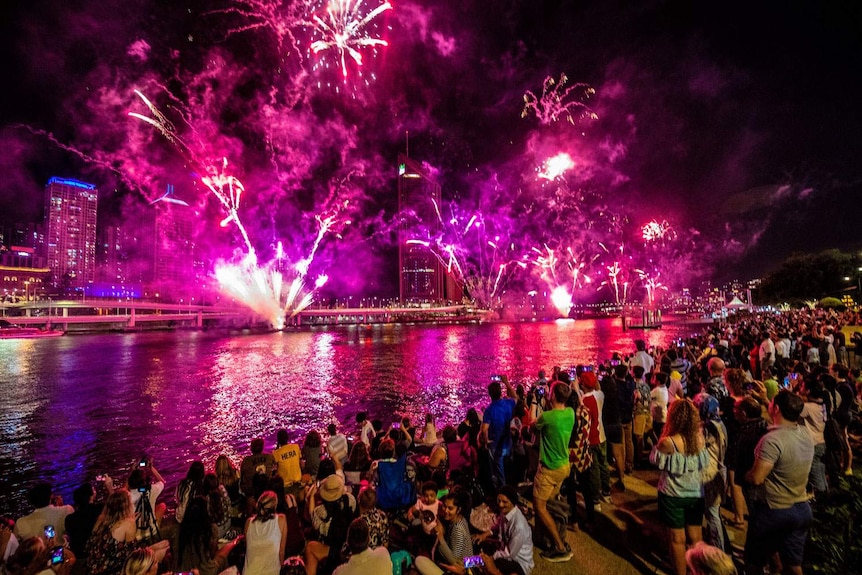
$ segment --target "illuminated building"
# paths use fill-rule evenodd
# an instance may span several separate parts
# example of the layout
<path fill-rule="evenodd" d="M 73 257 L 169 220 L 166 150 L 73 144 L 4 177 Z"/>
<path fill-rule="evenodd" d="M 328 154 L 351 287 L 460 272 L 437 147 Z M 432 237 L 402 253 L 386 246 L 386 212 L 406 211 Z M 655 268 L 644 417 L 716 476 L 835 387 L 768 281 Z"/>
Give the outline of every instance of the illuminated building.
<path fill-rule="evenodd" d="M 73 180 L 54 177 L 50 179 L 46 187 L 45 198 L 46 202 L 45 221 L 45 254 L 47 266 L 51 271 L 53 285 L 75 289 L 82 289 L 95 281 L 96 230 L 98 191 L 95 185 Z"/>
<path fill-rule="evenodd" d="M 8 248 L 0 250 L 0 301 L 30 301 L 43 298 L 45 291 L 45 283 L 50 275 L 50 269 L 46 267 L 44 259 L 38 256 L 35 249 L 31 247 L 13 245 Z"/>
<path fill-rule="evenodd" d="M 407 243 L 409 229 L 424 228 L 432 238 L 439 234 L 440 225 L 435 204 L 439 207 L 441 200 L 441 186 L 429 176 L 421 165 L 404 155 L 398 154 L 398 208 L 400 214 L 411 214 L 414 221 L 402 221 L 399 230 L 399 292 L 401 301 L 407 303 L 441 303 L 448 300 L 460 302 L 462 290 L 447 273 L 443 265 L 427 246 L 416 243 Z"/>

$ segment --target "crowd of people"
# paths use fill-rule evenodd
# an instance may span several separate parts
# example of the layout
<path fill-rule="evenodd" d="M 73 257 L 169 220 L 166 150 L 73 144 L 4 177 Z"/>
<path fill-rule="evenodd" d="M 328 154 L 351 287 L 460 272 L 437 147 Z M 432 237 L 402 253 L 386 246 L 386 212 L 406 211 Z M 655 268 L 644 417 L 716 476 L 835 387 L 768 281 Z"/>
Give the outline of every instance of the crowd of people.
<path fill-rule="evenodd" d="M 743 315 L 664 349 L 652 349 L 639 339 L 630 355 L 609 351 L 607 363 L 539 371 L 535 383 L 515 385 L 504 375 L 491 375 L 485 409 L 469 408 L 462 421 L 438 427 L 431 413 L 418 428 L 401 416 L 389 426 L 361 411 L 349 436 L 337 421 L 299 437 L 277 429 L 275 449 L 268 453 L 263 439 L 254 439 L 239 466 L 222 454 L 209 472 L 202 461 L 193 461 L 186 476 L 170 493 L 152 458 L 142 457 L 121 487 L 105 476 L 105 498 L 97 503 L 94 486 L 86 482 L 73 492 L 73 507 L 54 500 L 49 484 L 35 485 L 28 494 L 34 512 L 16 520 L 0 520 L 0 558 L 4 575 L 151 575 L 167 571 L 215 575 L 229 570 L 247 575 L 438 573 L 530 575 L 538 561 L 563 563 L 574 558 L 566 530 L 597 530 L 596 515 L 637 469 L 658 469 L 658 514 L 667 531 L 669 570 L 677 575 L 738 572 L 731 558 L 726 525 L 748 528 L 743 557 L 745 574 L 761 574 L 765 567 L 800 574 L 813 504 L 825 497 L 841 475 L 854 473 L 848 431 L 854 421 L 862 383 L 842 327 L 853 319 L 828 311 L 800 311 Z M 722 517 L 722 504 L 733 511 Z M 168 515 L 165 500 L 176 510 Z"/>

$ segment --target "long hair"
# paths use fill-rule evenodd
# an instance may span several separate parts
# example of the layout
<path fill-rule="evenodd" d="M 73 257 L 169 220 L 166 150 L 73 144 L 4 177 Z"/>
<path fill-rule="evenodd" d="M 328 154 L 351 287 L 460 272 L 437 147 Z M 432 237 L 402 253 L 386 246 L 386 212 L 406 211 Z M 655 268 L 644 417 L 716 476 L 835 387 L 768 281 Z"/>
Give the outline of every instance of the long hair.
<path fill-rule="evenodd" d="M 371 461 L 366 444 L 360 441 L 354 444 L 347 461 L 344 468 L 351 471 L 367 471 L 371 465 Z"/>
<path fill-rule="evenodd" d="M 205 495 L 203 484 L 203 480 L 205 476 L 205 468 L 202 461 L 193 461 L 190 466 L 186 476 L 179 484 L 177 490 L 177 500 L 190 499 L 199 496 Z"/>
<path fill-rule="evenodd" d="M 238 474 L 236 469 L 226 455 L 219 455 L 216 461 L 215 468 L 216 475 L 220 484 L 230 487 L 234 485 L 238 482 Z"/>
<path fill-rule="evenodd" d="M 311 448 L 318 448 L 321 446 L 322 442 L 320 435 L 316 430 L 312 429 L 306 435 L 305 440 L 303 446 Z"/>
<path fill-rule="evenodd" d="M 189 565 L 189 561 L 183 562 L 184 555 L 189 552 L 193 554 L 189 559 L 194 558 L 192 564 L 197 563 L 197 559 L 204 561 L 209 558 L 212 533 L 212 521 L 207 508 L 207 501 L 202 497 L 194 497 L 189 503 L 183 518 L 183 522 L 179 524 L 177 559 L 180 565 Z"/>
<path fill-rule="evenodd" d="M 678 434 L 683 438 L 684 452 L 688 455 L 694 455 L 699 451 L 701 432 L 701 420 L 697 409 L 692 401 L 688 398 L 675 400 L 668 409 L 667 420 L 662 433 L 662 438 L 671 437 Z"/>
<path fill-rule="evenodd" d="M 225 519 L 224 514 L 224 509 L 222 503 L 223 494 L 219 486 L 219 482 L 217 476 L 213 473 L 209 473 L 204 476 L 203 485 L 204 494 L 208 502 L 208 511 L 213 522 L 220 525 Z"/>
<path fill-rule="evenodd" d="M 133 551 L 126 560 L 123 566 L 121 575 L 146 575 L 156 563 L 156 557 L 154 552 L 148 548 L 142 548 Z"/>
<path fill-rule="evenodd" d="M 48 551 L 43 540 L 38 537 L 33 537 L 23 540 L 17 550 L 9 559 L 6 565 L 6 572 L 10 575 L 34 575 L 46 569 L 48 558 Z"/>
<path fill-rule="evenodd" d="M 98 525 L 104 525 L 113 526 L 125 519 L 134 517 L 134 512 L 129 491 L 125 489 L 117 489 L 107 498 L 104 509 L 98 521 Z"/>

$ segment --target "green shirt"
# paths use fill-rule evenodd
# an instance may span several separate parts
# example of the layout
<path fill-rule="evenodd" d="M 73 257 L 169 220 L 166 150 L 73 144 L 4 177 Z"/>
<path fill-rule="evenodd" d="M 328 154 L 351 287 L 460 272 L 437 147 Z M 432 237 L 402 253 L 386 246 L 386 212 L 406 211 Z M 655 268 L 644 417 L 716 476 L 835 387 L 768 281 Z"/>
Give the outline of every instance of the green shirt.
<path fill-rule="evenodd" d="M 542 413 L 534 424 L 540 435 L 540 460 L 542 465 L 548 469 L 558 469 L 569 462 L 569 443 L 575 420 L 573 408 L 567 407 L 563 409 L 553 409 Z"/>

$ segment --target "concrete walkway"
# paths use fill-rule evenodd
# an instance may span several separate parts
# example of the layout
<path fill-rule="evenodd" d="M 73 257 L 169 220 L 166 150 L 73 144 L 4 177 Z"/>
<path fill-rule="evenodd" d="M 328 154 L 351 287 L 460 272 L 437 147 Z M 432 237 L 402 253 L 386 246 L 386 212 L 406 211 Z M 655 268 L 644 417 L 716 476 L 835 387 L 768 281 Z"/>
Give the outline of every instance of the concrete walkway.
<path fill-rule="evenodd" d="M 658 518 L 656 485 L 658 480 L 658 471 L 650 469 L 636 472 L 626 478 L 626 492 L 612 494 L 612 503 L 602 503 L 602 511 L 597 514 L 597 525 L 591 534 L 581 531 L 567 531 L 567 540 L 574 553 L 573 560 L 565 563 L 551 563 L 544 560 L 535 552 L 535 568 L 532 575 L 669 575 L 668 555 L 665 531 Z M 740 546 L 744 539 L 744 532 L 727 527 L 733 546 Z M 731 515 L 723 508 L 722 515 L 726 518 Z"/>

